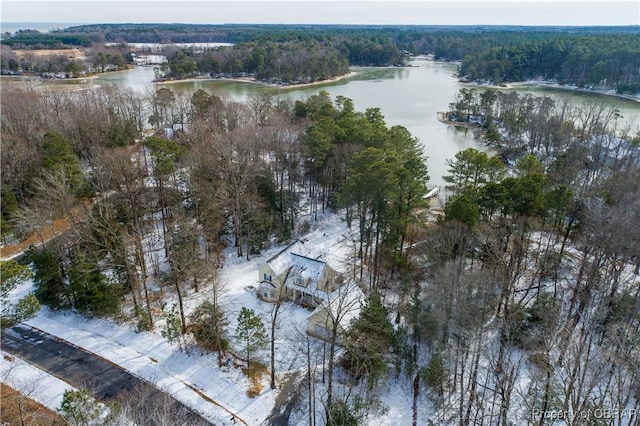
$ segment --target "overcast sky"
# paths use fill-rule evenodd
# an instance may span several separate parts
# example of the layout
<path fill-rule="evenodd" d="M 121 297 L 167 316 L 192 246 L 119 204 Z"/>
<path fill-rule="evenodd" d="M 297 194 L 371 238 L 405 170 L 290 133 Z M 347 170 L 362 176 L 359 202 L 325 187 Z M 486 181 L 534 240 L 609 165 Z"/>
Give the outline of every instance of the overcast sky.
<path fill-rule="evenodd" d="M 495 1 L 473 0 L 367 1 L 221 1 L 177 1 L 155 0 L 132 1 L 120 0 L 86 0 L 82 1 L 26 0 L 12 1 L 2 0 L 0 4 L 2 22 L 93 23 L 207 23 L 211 24 L 244 23 L 363 24 L 493 25 L 640 25 L 640 0 L 607 1 L 547 0 L 501 0 Z"/>

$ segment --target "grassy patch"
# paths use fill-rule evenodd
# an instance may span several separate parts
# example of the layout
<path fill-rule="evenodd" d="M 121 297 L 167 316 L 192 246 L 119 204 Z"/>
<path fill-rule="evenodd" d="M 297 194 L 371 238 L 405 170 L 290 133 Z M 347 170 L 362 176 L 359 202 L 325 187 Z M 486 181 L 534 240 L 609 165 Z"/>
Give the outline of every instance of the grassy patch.
<path fill-rule="evenodd" d="M 268 370 L 266 366 L 260 363 L 254 362 L 246 368 L 242 370 L 244 374 L 248 377 L 251 383 L 251 387 L 247 390 L 247 394 L 250 398 L 254 398 L 256 396 L 265 388 L 261 382 L 262 376 L 268 374 Z"/>
<path fill-rule="evenodd" d="M 63 425 L 65 424 L 61 417 L 55 412 L 4 384 L 0 384 L 0 399 L 2 402 L 2 408 L 0 411 L 0 424 L 15 425 Z"/>

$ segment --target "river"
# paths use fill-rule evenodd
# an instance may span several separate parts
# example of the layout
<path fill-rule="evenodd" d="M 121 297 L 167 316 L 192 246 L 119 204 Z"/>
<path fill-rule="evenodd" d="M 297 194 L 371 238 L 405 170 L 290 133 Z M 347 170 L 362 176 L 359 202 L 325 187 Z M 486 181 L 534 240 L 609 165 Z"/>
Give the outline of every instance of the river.
<path fill-rule="evenodd" d="M 326 90 L 333 97 L 340 95 L 353 99 L 355 108 L 362 111 L 370 107 L 379 107 L 388 125 L 401 125 L 407 128 L 423 145 L 430 176 L 430 186 L 439 186 L 444 184 L 442 176 L 447 174 L 446 160 L 453 158 L 458 151 L 471 147 L 485 149 L 484 145 L 474 140 L 470 132 L 461 131 L 437 121 L 436 113 L 447 109 L 449 103 L 453 101 L 460 88 L 466 87 L 453 76 L 456 66 L 450 63 L 433 62 L 422 57 L 415 57 L 408 68 L 354 68 L 355 76 L 327 84 L 295 88 L 277 89 L 248 82 L 213 80 L 195 80 L 171 83 L 167 86 L 174 90 L 194 91 L 201 89 L 242 102 L 253 94 L 268 91 L 277 96 L 284 96 L 294 100 L 303 100 L 321 90 Z M 553 97 L 559 100 L 568 99 L 576 103 L 607 102 L 620 110 L 624 120 L 636 131 L 640 131 L 640 102 L 611 96 L 545 87 L 528 87 L 513 88 L 518 91 Z M 151 90 L 154 72 L 152 67 L 138 67 L 132 70 L 102 75 L 83 82 L 92 85 L 118 84 L 142 92 Z"/>

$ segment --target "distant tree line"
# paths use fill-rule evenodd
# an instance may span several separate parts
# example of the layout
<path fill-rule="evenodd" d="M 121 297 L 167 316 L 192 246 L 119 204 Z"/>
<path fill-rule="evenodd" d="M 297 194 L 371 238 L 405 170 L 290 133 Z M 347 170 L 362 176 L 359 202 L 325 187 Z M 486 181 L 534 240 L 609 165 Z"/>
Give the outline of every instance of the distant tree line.
<path fill-rule="evenodd" d="M 259 25 L 235 24 L 213 25 L 173 24 L 97 24 L 71 27 L 57 31 L 66 34 L 84 34 L 94 42 L 118 42 L 177 43 L 218 42 L 241 43 L 259 39 L 275 41 L 308 40 L 324 41 L 334 39 L 371 39 L 382 38 L 390 41 L 400 49 L 420 54 L 435 53 L 436 57 L 449 60 L 461 60 L 465 55 L 497 46 L 515 45 L 534 40 L 548 40 L 560 37 L 568 37 L 580 34 L 633 34 L 638 32 L 637 26 L 621 27 L 525 27 L 503 26 L 411 26 L 393 25 L 384 26 L 344 25 Z"/>
<path fill-rule="evenodd" d="M 640 87 L 639 55 L 640 37 L 637 27 L 516 27 L 390 26 L 384 27 L 305 25 L 197 25 L 175 24 L 105 24 L 72 27 L 45 34 L 31 30 L 21 31 L 1 41 L 13 48 L 35 47 L 50 48 L 69 46 L 87 46 L 92 43 L 117 42 L 187 43 L 192 42 L 229 42 L 235 44 L 234 48 L 197 53 L 184 51 L 184 56 L 170 53 L 169 76 L 174 79 L 196 74 L 227 73 L 247 73 L 263 78 L 274 78 L 291 82 L 304 76 L 321 79 L 344 73 L 347 65 L 378 66 L 405 64 L 405 51 L 414 54 L 432 54 L 438 60 L 461 61 L 460 76 L 472 80 L 482 80 L 497 83 L 541 78 L 584 87 L 615 89 L 622 93 L 636 93 Z"/>
<path fill-rule="evenodd" d="M 539 78 L 556 81 L 562 84 L 573 84 L 583 87 L 615 89 L 620 93 L 636 93 L 640 91 L 640 34 L 619 34 L 615 35 L 585 35 L 549 40 L 527 42 L 522 44 L 509 46 L 499 46 L 465 55 L 460 68 L 459 75 L 470 80 L 484 80 L 496 83 L 520 81 Z"/>
<path fill-rule="evenodd" d="M 54 49 L 72 46 L 77 46 L 86 47 L 91 44 L 91 40 L 86 35 L 78 34 L 54 34 L 42 33 L 36 30 L 20 30 L 10 37 L 2 40 L 1 43 L 9 46 L 15 49 L 31 48 L 46 49 Z"/>
<path fill-rule="evenodd" d="M 450 104 L 448 115 L 451 120 L 475 123 L 482 131 L 482 138 L 490 146 L 499 150 L 498 154 L 504 162 L 514 166 L 519 159 L 528 154 L 535 155 L 548 166 L 551 160 L 579 154 L 572 151 L 578 147 L 567 145 L 566 138 L 583 125 L 577 137 L 581 144 L 579 153 L 588 169 L 593 164 L 598 168 L 619 160 L 620 156 L 632 153 L 637 154 L 636 149 L 640 143 L 640 136 L 630 123 L 626 124 L 619 110 L 602 103 L 589 103 L 586 107 L 580 108 L 567 102 L 561 102 L 549 97 L 541 97 L 528 94 L 521 94 L 516 91 L 501 91 L 494 89 L 480 90 L 468 88 L 462 88 Z M 589 137 L 606 138 L 606 143 L 593 144 Z M 603 121 L 609 127 L 605 129 L 599 127 Z M 583 151 L 587 148 L 597 150 L 592 152 Z M 603 134 L 593 136 L 597 131 Z M 631 157 L 634 164 L 637 157 Z"/>
<path fill-rule="evenodd" d="M 133 58 L 128 48 L 120 46 L 109 46 L 97 45 L 83 50 L 84 56 L 74 58 L 64 54 L 37 55 L 27 50 L 20 58 L 9 46 L 4 45 L 0 47 L 0 74 L 38 74 L 48 76 L 63 74 L 67 77 L 73 77 L 100 72 L 124 69 L 133 63 Z"/>

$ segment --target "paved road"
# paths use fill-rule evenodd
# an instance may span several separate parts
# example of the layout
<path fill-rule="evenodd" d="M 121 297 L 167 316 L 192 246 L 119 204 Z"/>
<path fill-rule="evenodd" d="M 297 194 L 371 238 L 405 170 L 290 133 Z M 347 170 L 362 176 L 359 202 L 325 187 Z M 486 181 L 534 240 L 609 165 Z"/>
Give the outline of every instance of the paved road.
<path fill-rule="evenodd" d="M 292 410 L 300 404 L 300 400 L 305 390 L 306 380 L 301 380 L 300 376 L 301 372 L 297 371 L 288 376 L 281 390 L 276 399 L 274 407 L 269 415 L 265 420 L 264 425 L 269 426 L 288 426 Z"/>
<path fill-rule="evenodd" d="M 202 419 L 199 415 L 178 401 L 159 391 L 149 383 L 127 372 L 115 364 L 107 360 L 38 330 L 19 325 L 2 331 L 1 336 L 2 350 L 25 360 L 78 388 L 86 388 L 91 390 L 96 399 L 105 402 L 125 399 L 133 395 L 145 394 L 145 400 L 143 405 L 148 408 L 154 405 L 154 398 L 165 410 L 168 405 L 174 404 L 172 412 L 181 413 L 182 424 L 211 424 Z M 157 424 L 147 416 L 148 424 Z"/>

